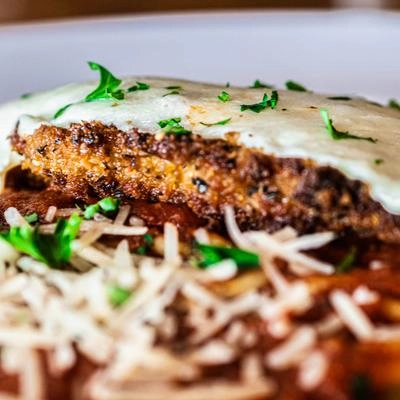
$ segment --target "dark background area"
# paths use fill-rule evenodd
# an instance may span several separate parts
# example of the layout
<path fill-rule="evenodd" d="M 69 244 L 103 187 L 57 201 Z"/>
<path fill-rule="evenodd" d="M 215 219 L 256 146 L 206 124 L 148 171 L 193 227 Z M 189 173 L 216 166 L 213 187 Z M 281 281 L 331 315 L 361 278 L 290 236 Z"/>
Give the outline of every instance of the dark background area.
<path fill-rule="evenodd" d="M 287 9 L 314 8 L 327 9 L 339 6 L 369 7 L 400 8 L 400 0 L 274 0 L 175 0 L 0 0 L 0 22 L 6 22 L 25 21 L 83 16 L 123 14 L 128 14 L 146 12 L 156 12 L 198 10 L 237 9 L 255 8 L 260 9 Z"/>

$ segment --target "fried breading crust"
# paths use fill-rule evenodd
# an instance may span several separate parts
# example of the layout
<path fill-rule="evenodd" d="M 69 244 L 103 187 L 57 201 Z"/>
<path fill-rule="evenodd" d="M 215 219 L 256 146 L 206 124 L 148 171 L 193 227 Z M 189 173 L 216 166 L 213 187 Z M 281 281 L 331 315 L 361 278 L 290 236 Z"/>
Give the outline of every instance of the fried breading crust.
<path fill-rule="evenodd" d="M 16 132 L 12 138 L 13 147 L 26 158 L 22 166 L 47 179 L 55 186 L 83 200 L 93 197 L 115 196 L 188 205 L 197 215 L 209 219 L 209 225 L 214 227 L 220 223 L 225 205 L 229 204 L 235 207 L 239 224 L 244 229 L 267 229 L 271 232 L 289 224 L 301 233 L 328 230 L 344 233 L 354 232 L 361 237 L 372 237 L 388 242 L 400 242 L 400 217 L 391 215 L 370 197 L 368 187 L 360 181 L 348 179 L 340 172 L 330 167 L 316 165 L 310 160 L 291 158 L 280 158 L 238 145 L 235 134 L 227 135 L 226 140 L 206 139 L 196 135 L 160 136 L 135 130 L 123 132 L 114 127 L 92 122 L 71 125 L 69 129 L 43 125 L 32 135 L 22 139 Z"/>

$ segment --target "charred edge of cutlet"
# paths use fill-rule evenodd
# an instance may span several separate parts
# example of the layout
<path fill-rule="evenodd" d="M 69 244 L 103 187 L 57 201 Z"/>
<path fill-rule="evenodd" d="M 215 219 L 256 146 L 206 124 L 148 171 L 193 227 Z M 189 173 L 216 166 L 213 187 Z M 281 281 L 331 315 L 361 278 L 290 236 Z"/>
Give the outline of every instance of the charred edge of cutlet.
<path fill-rule="evenodd" d="M 400 217 L 392 215 L 385 211 L 380 204 L 371 199 L 367 185 L 357 180 L 348 179 L 339 171 L 331 167 L 315 165 L 311 160 L 295 158 L 281 158 L 239 145 L 232 134 L 225 139 L 205 139 L 197 135 L 166 136 L 159 138 L 152 134 L 140 132 L 136 129 L 126 132 L 120 131 L 115 127 L 93 122 L 70 125 L 68 129 L 43 125 L 32 135 L 22 139 L 16 132 L 11 139 L 14 148 L 25 157 L 23 166 L 36 174 L 51 179 L 53 185 L 81 199 L 111 195 L 129 199 L 141 199 L 154 202 L 162 201 L 177 204 L 186 204 L 198 215 L 209 220 L 209 225 L 215 227 L 221 224 L 224 206 L 229 203 L 235 207 L 239 225 L 243 229 L 266 229 L 274 231 L 288 225 L 292 226 L 301 233 L 330 230 L 342 233 L 355 233 L 361 237 L 375 237 L 387 242 L 400 242 Z"/>

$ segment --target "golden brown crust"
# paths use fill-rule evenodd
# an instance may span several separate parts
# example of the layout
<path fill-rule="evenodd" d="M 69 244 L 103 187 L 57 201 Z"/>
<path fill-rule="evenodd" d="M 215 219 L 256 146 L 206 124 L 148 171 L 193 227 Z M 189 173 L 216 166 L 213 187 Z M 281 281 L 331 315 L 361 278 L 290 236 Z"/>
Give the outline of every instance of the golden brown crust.
<path fill-rule="evenodd" d="M 47 178 L 57 187 L 79 198 L 87 199 L 93 196 L 103 197 L 108 195 L 178 204 L 187 204 L 197 215 L 208 219 L 211 225 L 216 226 L 221 221 L 223 206 L 230 203 L 235 206 L 239 224 L 246 229 L 266 228 L 273 231 L 289 224 L 302 233 L 329 229 L 342 233 L 353 231 L 362 237 L 376 237 L 387 242 L 400 242 L 400 218 L 389 214 L 377 203 L 371 200 L 367 186 L 359 181 L 351 180 L 333 168 L 317 166 L 309 160 L 289 158 L 279 158 L 240 146 L 234 141 L 234 135 L 226 140 L 213 140 L 191 135 L 157 137 L 153 135 L 135 131 L 125 132 L 95 122 L 91 123 L 74 124 L 68 129 L 44 125 L 23 141 L 17 134 L 13 138 L 14 147 L 25 157 L 24 166 L 36 174 Z"/>

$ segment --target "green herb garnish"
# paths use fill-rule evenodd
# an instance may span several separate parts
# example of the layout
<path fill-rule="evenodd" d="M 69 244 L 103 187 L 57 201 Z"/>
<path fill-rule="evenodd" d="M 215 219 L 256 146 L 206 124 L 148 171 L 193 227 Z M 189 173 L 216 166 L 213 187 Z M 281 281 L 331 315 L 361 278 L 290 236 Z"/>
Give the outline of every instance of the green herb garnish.
<path fill-rule="evenodd" d="M 348 132 L 342 132 L 337 130 L 334 126 L 332 120 L 329 116 L 328 110 L 324 108 L 320 109 L 320 113 L 325 125 L 325 127 L 328 132 L 333 140 L 352 139 L 359 140 L 363 140 L 375 143 L 377 142 L 377 139 L 370 137 L 359 136 L 353 135 Z"/>
<path fill-rule="evenodd" d="M 199 243 L 196 243 L 196 248 L 200 255 L 199 267 L 204 268 L 209 267 L 226 259 L 232 259 L 236 263 L 239 268 L 249 268 L 258 267 L 260 264 L 260 260 L 258 255 L 254 253 L 243 250 L 238 248 L 219 246 L 208 245 Z"/>
<path fill-rule="evenodd" d="M 162 97 L 164 97 L 172 95 L 179 95 L 181 94 L 179 90 L 173 90 L 163 95 Z"/>
<path fill-rule="evenodd" d="M 150 89 L 150 85 L 146 83 L 140 82 L 137 81 L 136 84 L 127 89 L 128 92 L 142 91 Z"/>
<path fill-rule="evenodd" d="M 346 96 L 332 96 L 327 98 L 331 100 L 344 101 L 348 101 L 353 100 L 350 97 Z"/>
<path fill-rule="evenodd" d="M 136 253 L 142 255 L 146 254 L 148 251 L 152 246 L 154 242 L 154 240 L 151 234 L 145 234 L 143 238 L 144 240 L 144 244 L 138 248 L 136 249 Z"/>
<path fill-rule="evenodd" d="M 177 117 L 166 120 L 163 120 L 158 122 L 158 124 L 164 131 L 167 135 L 173 135 L 177 136 L 182 135 L 187 135 L 192 133 L 186 129 L 180 124 L 181 120 L 181 118 Z"/>
<path fill-rule="evenodd" d="M 228 118 L 214 123 L 208 123 L 200 122 L 200 124 L 208 127 L 220 125 L 225 125 L 230 122 L 232 118 Z"/>
<path fill-rule="evenodd" d="M 227 82 L 225 85 L 226 88 L 229 88 L 231 86 L 230 83 L 231 82 Z"/>
<path fill-rule="evenodd" d="M 268 107 L 272 109 L 275 109 L 278 102 L 278 92 L 276 91 L 272 91 L 271 97 L 272 98 L 268 99 L 268 95 L 264 92 L 263 98 L 261 102 L 255 104 L 245 105 L 241 105 L 241 106 L 240 110 L 243 111 L 250 110 L 254 112 L 259 113 Z"/>
<path fill-rule="evenodd" d="M 27 99 L 33 96 L 33 93 L 25 93 L 21 95 L 20 98 L 21 99 Z"/>
<path fill-rule="evenodd" d="M 308 91 L 304 86 L 299 83 L 292 80 L 290 80 L 286 82 L 285 85 L 287 89 L 288 90 L 302 92 L 306 92 Z"/>
<path fill-rule="evenodd" d="M 122 82 L 122 81 L 114 76 L 112 73 L 102 66 L 94 62 L 88 62 L 89 67 L 93 70 L 100 71 L 100 81 L 97 88 L 86 96 L 84 100 L 86 102 L 90 102 L 98 100 L 107 99 L 113 99 L 120 100 L 124 99 L 125 95 L 123 90 L 118 88 Z M 53 118 L 55 119 L 59 117 L 72 105 L 77 103 L 72 103 L 62 107 L 54 114 Z"/>
<path fill-rule="evenodd" d="M 231 98 L 230 94 L 225 91 L 221 91 L 221 92 L 217 97 L 220 101 L 224 103 L 230 101 L 231 99 Z"/>
<path fill-rule="evenodd" d="M 272 91 L 271 97 L 269 103 L 271 109 L 275 109 L 277 105 L 279 98 L 278 92 L 274 90 L 275 91 Z"/>
<path fill-rule="evenodd" d="M 263 82 L 258 79 L 256 80 L 255 80 L 250 88 L 266 88 L 271 89 L 274 87 L 271 85 L 267 84 Z"/>
<path fill-rule="evenodd" d="M 31 224 L 32 223 L 34 223 L 38 221 L 39 219 L 39 217 L 37 213 L 35 211 L 34 213 L 24 216 L 24 218 L 27 222 Z"/>
<path fill-rule="evenodd" d="M 87 219 L 91 219 L 98 213 L 102 213 L 106 215 L 112 213 L 116 212 L 118 209 L 120 204 L 120 200 L 112 197 L 107 197 L 94 204 L 87 206 L 84 212 L 84 218 Z"/>
<path fill-rule="evenodd" d="M 400 105 L 398 101 L 394 99 L 391 99 L 388 103 L 388 105 L 389 107 L 400 111 Z"/>
<path fill-rule="evenodd" d="M 169 90 L 171 91 L 163 95 L 163 97 L 169 96 L 172 95 L 178 95 L 182 94 L 179 92 L 183 89 L 182 88 L 181 86 L 168 86 L 164 88 Z"/>
<path fill-rule="evenodd" d="M 53 117 L 53 119 L 55 119 L 61 116 L 68 108 L 74 104 L 75 103 L 71 103 L 69 104 L 68 104 L 64 106 L 57 110 Z"/>
<path fill-rule="evenodd" d="M 132 292 L 117 285 L 108 285 L 107 288 L 107 294 L 108 300 L 112 306 L 117 307 L 121 306 L 122 305 L 131 297 L 132 293 Z"/>
<path fill-rule="evenodd" d="M 100 75 L 100 81 L 97 88 L 86 96 L 85 101 L 88 102 L 105 99 L 113 99 L 120 100 L 124 99 L 124 92 L 118 87 L 121 85 L 122 81 L 114 76 L 113 74 L 100 64 L 93 62 L 87 62 L 90 68 L 95 71 L 99 71 Z"/>
<path fill-rule="evenodd" d="M 384 160 L 379 158 L 377 159 L 375 159 L 374 162 L 375 165 L 380 165 L 384 163 Z"/>
<path fill-rule="evenodd" d="M 35 259 L 48 265 L 53 268 L 62 268 L 70 260 L 72 253 L 72 242 L 78 234 L 82 218 L 77 214 L 73 214 L 68 220 L 62 219 L 57 221 L 54 234 L 44 234 L 40 232 L 38 227 L 34 228 L 28 224 L 17 227 L 11 227 L 9 231 L 1 233 L 0 236 L 22 253 L 30 256 Z"/>
<path fill-rule="evenodd" d="M 336 272 L 340 274 L 342 273 L 346 273 L 352 270 L 355 264 L 357 258 L 357 254 L 358 252 L 356 247 L 352 246 L 345 256 L 343 258 L 336 266 Z"/>

